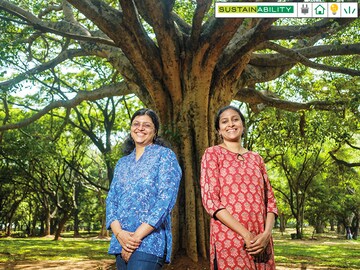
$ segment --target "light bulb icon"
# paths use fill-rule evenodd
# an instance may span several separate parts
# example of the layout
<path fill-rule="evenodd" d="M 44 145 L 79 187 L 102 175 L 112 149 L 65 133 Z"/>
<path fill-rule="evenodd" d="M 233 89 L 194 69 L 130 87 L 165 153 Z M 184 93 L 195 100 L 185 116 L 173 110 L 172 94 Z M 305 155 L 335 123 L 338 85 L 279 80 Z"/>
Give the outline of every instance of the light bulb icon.
<path fill-rule="evenodd" d="M 331 10 L 333 15 L 335 15 L 339 8 L 337 4 L 333 4 L 330 6 L 330 10 Z"/>

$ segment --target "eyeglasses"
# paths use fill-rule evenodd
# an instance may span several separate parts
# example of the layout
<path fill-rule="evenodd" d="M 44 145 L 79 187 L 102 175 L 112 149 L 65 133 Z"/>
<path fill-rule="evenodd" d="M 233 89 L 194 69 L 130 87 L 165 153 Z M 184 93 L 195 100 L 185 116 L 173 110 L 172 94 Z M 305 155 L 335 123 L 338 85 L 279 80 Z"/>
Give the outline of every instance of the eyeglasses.
<path fill-rule="evenodd" d="M 142 128 L 150 130 L 154 128 L 153 124 L 152 124 L 148 122 L 140 122 L 136 121 L 132 123 L 131 126 L 131 127 L 135 128 L 139 128 L 142 127 Z"/>

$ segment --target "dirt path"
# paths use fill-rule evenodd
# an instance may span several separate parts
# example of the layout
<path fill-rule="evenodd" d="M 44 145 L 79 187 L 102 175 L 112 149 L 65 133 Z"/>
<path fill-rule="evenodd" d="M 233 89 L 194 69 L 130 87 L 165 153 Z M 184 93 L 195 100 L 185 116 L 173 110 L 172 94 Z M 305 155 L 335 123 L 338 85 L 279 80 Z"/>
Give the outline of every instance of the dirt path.
<path fill-rule="evenodd" d="M 9 263 L 3 264 L 5 263 L 0 263 L 0 269 L 4 269 L 8 270 L 17 269 L 38 270 L 47 269 L 70 270 L 82 269 L 101 270 L 114 270 L 116 269 L 114 265 L 114 260 L 108 260 L 88 261 L 90 260 L 82 261 L 72 261 L 67 260 L 63 261 L 21 261 Z"/>
<path fill-rule="evenodd" d="M 15 269 L 40 270 L 44 269 L 69 270 L 78 270 L 82 269 L 93 270 L 116 270 L 114 263 L 114 260 L 102 260 L 92 261 L 88 260 L 80 261 L 71 261 L 67 260 L 65 261 L 21 261 L 5 264 L 0 262 L 0 269 L 10 270 Z M 208 262 L 201 261 L 197 263 L 192 262 L 187 259 L 178 258 L 173 264 L 165 266 L 163 270 L 209 270 Z M 307 266 L 306 265 L 286 266 L 278 265 L 276 269 L 279 270 L 293 270 L 297 269 L 304 270 L 339 270 L 339 268 L 330 268 Z"/>

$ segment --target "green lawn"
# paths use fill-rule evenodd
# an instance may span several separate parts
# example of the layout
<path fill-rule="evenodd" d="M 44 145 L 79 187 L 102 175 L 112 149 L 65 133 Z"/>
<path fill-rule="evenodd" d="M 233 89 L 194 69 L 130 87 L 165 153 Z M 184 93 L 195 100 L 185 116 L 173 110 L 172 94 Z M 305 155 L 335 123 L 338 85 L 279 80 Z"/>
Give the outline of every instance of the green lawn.
<path fill-rule="evenodd" d="M 351 269 L 360 269 L 360 240 L 346 240 L 344 236 L 335 234 L 334 232 L 330 232 L 312 237 L 311 233 L 307 234 L 305 233 L 303 240 L 291 240 L 290 233 L 290 229 L 286 234 L 280 235 L 280 233 L 274 233 L 275 255 L 275 260 L 277 264 L 286 265 L 299 265 L 303 263 L 314 266 L 346 268 Z"/>
<path fill-rule="evenodd" d="M 275 248 L 275 260 L 278 265 L 289 266 L 300 265 L 302 262 L 312 266 L 319 266 L 333 268 L 337 267 L 347 269 L 360 269 L 360 240 L 347 240 L 343 237 L 330 232 L 321 235 L 317 235 L 312 239 L 311 234 L 305 235 L 304 240 L 291 240 L 290 234 L 292 230 L 288 230 L 285 234 L 274 232 Z M 22 261 L 65 260 L 92 260 L 113 259 L 113 256 L 108 255 L 107 251 L 109 243 L 107 240 L 100 240 L 95 237 L 87 238 L 73 238 L 65 235 L 60 241 L 52 241 L 53 237 L 33 238 L 0 238 L 0 263 L 5 263 L 15 261 Z"/>
<path fill-rule="evenodd" d="M 15 260 L 90 260 L 113 259 L 114 257 L 107 254 L 107 250 L 109 245 L 109 242 L 105 240 L 100 240 L 92 238 L 63 238 L 59 241 L 53 241 L 53 237 L 44 237 L 42 238 L 0 238 L 0 262 L 7 262 Z"/>

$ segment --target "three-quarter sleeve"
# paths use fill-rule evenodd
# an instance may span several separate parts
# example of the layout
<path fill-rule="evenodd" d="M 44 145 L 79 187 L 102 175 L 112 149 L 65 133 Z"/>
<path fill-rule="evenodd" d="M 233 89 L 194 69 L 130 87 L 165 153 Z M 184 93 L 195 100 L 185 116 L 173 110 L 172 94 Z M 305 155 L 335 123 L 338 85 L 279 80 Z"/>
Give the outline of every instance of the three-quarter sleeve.
<path fill-rule="evenodd" d="M 109 229 L 112 222 L 118 219 L 118 215 L 117 212 L 118 208 L 117 191 L 116 184 L 117 186 L 117 180 L 118 180 L 115 176 L 117 175 L 117 171 L 119 166 L 119 162 L 118 162 L 114 170 L 114 177 L 112 180 L 108 194 L 106 200 L 106 228 Z"/>
<path fill-rule="evenodd" d="M 216 152 L 214 152 L 213 148 L 209 148 L 205 150 L 205 151 L 202 157 L 201 164 L 201 176 L 200 181 L 202 202 L 205 209 L 210 215 L 216 218 L 214 215 L 217 211 L 225 208 L 220 199 L 220 194 L 219 171 L 218 158 Z"/>
<path fill-rule="evenodd" d="M 261 170 L 264 180 L 265 180 L 266 188 L 265 190 L 268 192 L 266 193 L 267 199 L 267 207 L 266 212 L 271 212 L 278 216 L 278 211 L 274 194 L 270 181 L 268 177 L 267 171 L 263 160 L 261 157 Z"/>
<path fill-rule="evenodd" d="M 175 154 L 173 151 L 165 147 L 164 150 L 159 161 L 159 166 L 157 188 L 156 201 L 149 214 L 143 221 L 148 224 L 157 229 L 161 224 L 163 224 L 166 218 L 170 213 L 175 204 L 177 196 L 182 173 Z"/>

